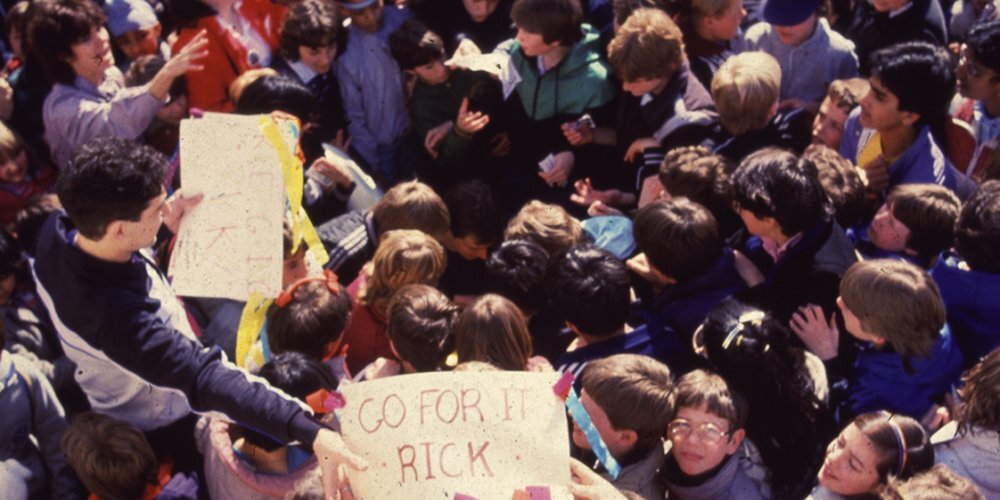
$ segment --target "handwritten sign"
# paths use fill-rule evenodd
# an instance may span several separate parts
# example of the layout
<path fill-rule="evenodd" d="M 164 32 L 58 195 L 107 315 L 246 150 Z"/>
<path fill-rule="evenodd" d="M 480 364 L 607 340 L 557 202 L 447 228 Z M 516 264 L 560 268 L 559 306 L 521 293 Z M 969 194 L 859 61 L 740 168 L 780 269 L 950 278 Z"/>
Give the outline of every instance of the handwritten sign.
<path fill-rule="evenodd" d="M 482 499 L 510 500 L 515 490 L 535 485 L 566 485 L 569 481 L 569 448 L 567 422 L 563 402 L 551 390 L 558 377 L 557 373 L 497 372 L 414 374 L 370 381 L 340 387 L 347 403 L 340 413 L 343 437 L 352 450 L 363 456 L 371 465 L 367 471 L 349 471 L 352 488 L 356 496 L 365 499 L 398 498 L 450 498 L 460 494 Z"/>
<path fill-rule="evenodd" d="M 261 130 L 261 117 L 214 113 L 206 113 L 203 118 L 184 120 L 181 124 L 180 146 L 182 183 L 186 192 L 204 194 L 204 199 L 183 218 L 171 262 L 172 284 L 178 295 L 228 298 L 245 301 L 253 290 L 271 298 L 280 292 L 283 260 L 282 223 L 285 206 L 283 177 L 277 152 Z"/>

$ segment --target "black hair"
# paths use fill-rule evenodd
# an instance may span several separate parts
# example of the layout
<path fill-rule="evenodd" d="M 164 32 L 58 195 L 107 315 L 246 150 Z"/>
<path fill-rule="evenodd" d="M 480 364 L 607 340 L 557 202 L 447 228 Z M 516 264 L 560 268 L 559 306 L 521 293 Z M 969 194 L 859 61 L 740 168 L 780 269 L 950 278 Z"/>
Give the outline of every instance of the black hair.
<path fill-rule="evenodd" d="M 76 75 L 68 60 L 73 57 L 72 46 L 87 40 L 94 29 L 101 29 L 106 21 L 105 15 L 95 2 L 88 0 L 39 0 L 33 2 L 29 9 L 29 18 L 26 39 L 28 49 L 37 59 L 48 77 L 55 82 L 70 85 L 75 81 Z"/>
<path fill-rule="evenodd" d="M 823 459 L 825 444 L 836 434 L 833 420 L 826 407 L 814 393 L 813 381 L 805 364 L 805 352 L 789 342 L 790 334 L 785 324 L 769 313 L 729 298 L 723 302 L 708 315 L 700 330 L 700 337 L 710 362 L 733 389 L 748 399 L 749 414 L 746 426 L 748 436 L 758 448 L 765 463 L 772 472 L 772 484 L 777 497 L 800 498 L 807 493 Z"/>
<path fill-rule="evenodd" d="M 450 229 L 453 236 L 457 238 L 462 238 L 471 235 L 481 244 L 491 244 L 501 240 L 504 226 L 500 212 L 495 202 L 491 187 L 481 180 L 474 179 L 462 182 L 448 190 L 444 197 L 444 201 L 450 215 Z"/>
<path fill-rule="evenodd" d="M 279 42 L 282 56 L 289 61 L 299 61 L 299 46 L 315 48 L 330 45 L 338 45 L 338 55 L 342 53 L 346 31 L 341 28 L 337 10 L 331 3 L 320 0 L 305 0 L 291 5 L 282 24 L 279 35 Z"/>
<path fill-rule="evenodd" d="M 537 312 L 547 304 L 545 277 L 549 256 L 545 249 L 533 241 L 520 239 L 504 241 L 499 248 L 490 255 L 486 262 L 486 286 L 489 291 L 503 296 L 510 300 L 522 310 L 528 313 Z"/>
<path fill-rule="evenodd" d="M 122 138 L 111 137 L 96 139 L 82 146 L 62 171 L 57 183 L 58 196 L 69 218 L 81 235 L 89 239 L 98 240 L 105 235 L 108 224 L 114 221 L 138 221 L 151 200 L 163 193 L 164 166 L 167 160 L 163 155 L 150 147 Z"/>
<path fill-rule="evenodd" d="M 995 72 L 1000 73 L 1000 20 L 992 20 L 988 22 L 976 24 L 966 35 L 965 43 L 976 61 Z"/>
<path fill-rule="evenodd" d="M 6 278 L 12 275 L 15 276 L 16 284 L 32 284 L 31 272 L 28 266 L 28 260 L 24 251 L 18 240 L 6 230 L 0 229 L 0 278 Z M 4 347 L 0 342 L 0 350 Z M 0 329 L 4 329 L 1 325 Z"/>
<path fill-rule="evenodd" d="M 738 207 L 750 211 L 758 218 L 773 217 L 787 237 L 807 230 L 819 222 L 831 220 L 832 206 L 818 178 L 818 171 L 813 161 L 799 158 L 789 152 L 774 148 L 767 148 L 745 157 L 731 178 L 733 201 Z"/>
<path fill-rule="evenodd" d="M 1000 212 L 1000 180 L 990 180 L 983 183 L 966 202 L 961 211 L 958 224 L 955 250 L 975 272 L 1000 273 Z"/>
<path fill-rule="evenodd" d="M 918 129 L 924 125 L 929 125 L 939 145 L 945 145 L 944 137 L 944 125 L 948 115 L 948 109 L 956 87 L 956 80 L 950 57 L 945 49 L 931 45 L 925 42 L 908 42 L 890 46 L 875 52 L 870 56 L 871 77 L 879 79 L 882 85 L 898 98 L 898 110 L 917 113 L 920 117 L 914 125 Z"/>
<path fill-rule="evenodd" d="M 702 274 L 714 264 L 722 254 L 724 242 L 718 231 L 718 225 L 712 214 L 701 205 L 684 198 L 675 198 L 668 201 L 663 201 L 650 204 L 639 210 L 634 217 L 633 234 L 637 245 L 653 266 L 663 274 L 679 281 L 689 280 Z"/>
<path fill-rule="evenodd" d="M 439 35 L 430 30 L 428 26 L 416 19 L 411 19 L 406 21 L 391 34 L 389 41 L 390 51 L 402 70 L 410 70 L 437 60 L 444 60 L 445 56 L 444 44 Z"/>
<path fill-rule="evenodd" d="M 235 113 L 240 114 L 267 114 L 277 110 L 288 113 L 298 118 L 303 122 L 318 122 L 318 103 L 316 97 L 308 88 L 286 76 L 280 75 L 270 75 L 258 78 L 244 88 L 235 106 Z"/>
<path fill-rule="evenodd" d="M 166 61 L 160 54 L 153 55 L 143 55 L 134 60 L 129 66 L 124 76 L 126 86 L 140 86 L 150 82 L 165 65 Z M 176 99 L 187 94 L 187 81 L 185 76 L 182 75 L 174 79 L 169 90 L 169 95 L 172 99 Z"/>
<path fill-rule="evenodd" d="M 287 352 L 276 356 L 259 368 L 256 374 L 267 381 L 270 385 L 298 399 L 303 401 L 311 394 L 321 389 L 334 392 L 338 386 L 338 382 L 327 366 L 298 352 Z M 244 426 L 245 438 L 251 444 L 271 452 L 284 444 L 264 434 Z"/>
<path fill-rule="evenodd" d="M 628 271 L 624 263 L 609 252 L 591 244 L 582 244 L 570 248 L 553 258 L 546 273 L 547 290 L 552 308 L 581 332 L 596 337 L 609 336 L 621 330 L 629 316 L 630 286 Z"/>

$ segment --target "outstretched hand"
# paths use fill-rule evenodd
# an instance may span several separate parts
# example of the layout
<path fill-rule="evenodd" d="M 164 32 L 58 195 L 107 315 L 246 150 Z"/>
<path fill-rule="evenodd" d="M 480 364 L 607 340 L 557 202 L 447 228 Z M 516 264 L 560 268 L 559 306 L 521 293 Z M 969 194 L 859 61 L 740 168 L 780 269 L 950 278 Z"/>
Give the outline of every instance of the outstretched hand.
<path fill-rule="evenodd" d="M 799 308 L 790 321 L 790 326 L 793 331 L 803 342 L 811 352 L 824 361 L 837 357 L 839 346 L 839 332 L 836 322 L 836 313 L 832 313 L 828 321 L 824 317 L 824 313 L 821 306 L 811 304 Z"/>

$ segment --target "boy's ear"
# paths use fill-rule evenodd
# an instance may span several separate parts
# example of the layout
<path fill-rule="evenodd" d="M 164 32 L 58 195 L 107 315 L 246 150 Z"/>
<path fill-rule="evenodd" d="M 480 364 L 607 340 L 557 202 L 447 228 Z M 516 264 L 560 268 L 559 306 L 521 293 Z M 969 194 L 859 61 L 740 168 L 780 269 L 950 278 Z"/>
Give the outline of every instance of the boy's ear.
<path fill-rule="evenodd" d="M 903 123 L 907 126 L 912 127 L 920 118 L 920 114 L 908 111 L 901 111 L 900 115 Z"/>
<path fill-rule="evenodd" d="M 624 445 L 626 449 L 631 450 L 635 445 L 638 439 L 638 435 L 636 431 L 629 429 L 624 429 L 620 430 L 616 429 L 615 431 L 618 437 L 620 443 Z"/>
<path fill-rule="evenodd" d="M 885 338 L 876 334 L 872 334 L 874 338 L 872 342 L 876 347 L 880 348 L 884 346 L 888 343 L 888 340 Z"/>
<path fill-rule="evenodd" d="M 410 77 L 416 77 L 416 72 L 412 69 L 405 69 L 403 70 L 406 75 Z"/>
<path fill-rule="evenodd" d="M 731 433 L 730 439 L 727 445 L 726 451 L 727 455 L 731 455 L 735 453 L 738 449 L 742 442 L 745 437 L 746 433 L 744 429 L 739 429 Z"/>
<path fill-rule="evenodd" d="M 120 220 L 116 220 L 111 222 L 107 226 L 106 231 L 103 239 L 108 238 L 118 239 L 124 235 L 126 221 Z"/>

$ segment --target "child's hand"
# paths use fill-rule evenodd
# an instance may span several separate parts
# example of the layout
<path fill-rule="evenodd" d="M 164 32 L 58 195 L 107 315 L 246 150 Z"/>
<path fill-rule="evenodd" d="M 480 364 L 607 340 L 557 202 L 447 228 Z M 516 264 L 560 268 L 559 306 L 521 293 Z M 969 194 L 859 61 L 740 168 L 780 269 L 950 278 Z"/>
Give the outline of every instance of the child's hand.
<path fill-rule="evenodd" d="M 170 88 L 176 78 L 183 75 L 189 71 L 201 71 L 205 67 L 197 62 L 208 55 L 206 31 L 202 30 L 177 53 L 166 62 L 149 83 L 149 93 L 161 101 L 167 98 Z"/>
<path fill-rule="evenodd" d="M 620 196 L 620 191 L 615 189 L 605 190 L 594 190 L 590 178 L 578 180 L 574 183 L 575 192 L 570 197 L 571 201 L 580 205 L 588 206 L 592 205 L 595 201 L 600 201 L 606 204 L 611 204 Z"/>
<path fill-rule="evenodd" d="M 506 132 L 501 132 L 492 137 L 490 143 L 493 147 L 490 154 L 495 157 L 502 157 L 507 155 L 510 151 L 511 143 L 509 136 Z"/>
<path fill-rule="evenodd" d="M 594 142 L 594 135 L 593 130 L 588 123 L 577 124 L 576 122 L 568 122 L 561 125 L 561 129 L 568 142 L 573 146 L 580 146 Z"/>
<path fill-rule="evenodd" d="M 571 482 L 568 486 L 575 499 L 592 500 L 613 500 L 624 499 L 627 498 L 617 490 L 614 485 L 589 468 L 584 464 L 573 458 L 570 458 Z"/>
<path fill-rule="evenodd" d="M 6 78 L 0 78 L 0 120 L 8 120 L 12 114 L 14 105 L 13 98 L 13 90 Z"/>
<path fill-rule="evenodd" d="M 481 130 L 487 126 L 489 122 L 489 116 L 479 111 L 471 112 L 468 111 L 468 98 L 463 98 L 455 123 L 458 131 L 466 137 L 470 136 Z"/>
<path fill-rule="evenodd" d="M 555 371 L 553 367 L 545 357 L 541 356 L 534 356 L 529 358 L 526 365 L 526 371 L 531 372 L 551 372 Z"/>
<path fill-rule="evenodd" d="M 653 175 L 646 178 L 642 184 L 637 205 L 640 209 L 650 204 L 665 198 L 665 190 L 657 175 Z"/>
<path fill-rule="evenodd" d="M 668 278 L 656 269 L 652 267 L 644 253 L 640 253 L 626 261 L 627 268 L 658 288 L 661 288 L 669 284 Z"/>
<path fill-rule="evenodd" d="M 615 208 L 607 206 L 607 205 L 600 201 L 595 201 L 588 207 L 587 212 L 591 217 L 604 216 L 614 216 L 612 215 L 624 216 L 623 212 Z"/>
<path fill-rule="evenodd" d="M 346 132 L 345 129 L 340 129 L 330 141 L 331 145 L 341 150 L 342 151 L 347 152 L 351 144 L 353 137 L 349 136 L 346 136 Z"/>
<path fill-rule="evenodd" d="M 164 204 L 163 211 L 163 224 L 174 234 L 178 233 L 180 223 L 185 213 L 199 203 L 203 199 L 203 194 L 186 195 L 182 189 L 178 189 Z"/>
<path fill-rule="evenodd" d="M 574 166 L 575 158 L 572 152 L 564 151 L 555 155 L 555 166 L 547 172 L 539 172 L 538 174 L 548 185 L 553 186 L 562 185 L 567 182 Z"/>
<path fill-rule="evenodd" d="M 661 145 L 659 141 L 651 137 L 641 138 L 634 141 L 629 147 L 624 158 L 626 162 L 631 163 L 636 160 L 639 159 L 638 156 L 642 155 L 646 149 L 653 147 L 658 147 Z"/>
<path fill-rule="evenodd" d="M 951 416 L 947 407 L 936 404 L 933 404 L 920 420 L 921 423 L 928 432 L 933 433 L 952 420 Z"/>
<path fill-rule="evenodd" d="M 360 471 L 366 470 L 369 466 L 365 460 L 350 450 L 339 434 L 329 429 L 323 428 L 317 434 L 313 444 L 314 453 L 317 458 L 322 476 L 324 491 L 327 498 L 339 499 L 344 498 L 353 498 L 347 481 L 345 465 Z"/>
<path fill-rule="evenodd" d="M 336 186 L 349 187 L 353 181 L 348 168 L 341 161 L 333 160 L 325 156 L 316 158 L 311 167 L 334 183 L 327 189 L 324 185 L 324 190 L 332 189 Z"/>
<path fill-rule="evenodd" d="M 438 154 L 437 149 L 444 140 L 454 125 L 453 121 L 448 121 L 428 131 L 426 135 L 424 144 L 425 148 L 432 158 L 437 158 Z"/>
<path fill-rule="evenodd" d="M 863 177 L 866 181 L 866 189 L 871 192 L 878 193 L 882 192 L 889 185 L 889 166 L 884 156 L 879 154 L 875 159 L 860 167 L 864 173 Z"/>
<path fill-rule="evenodd" d="M 839 344 L 839 332 L 836 322 L 836 313 L 831 314 L 829 321 L 825 320 L 823 311 L 820 306 L 811 304 L 799 308 L 790 321 L 790 327 L 803 342 L 810 351 L 824 361 L 836 358 L 838 354 Z"/>
<path fill-rule="evenodd" d="M 394 376 L 399 374 L 402 370 L 400 363 L 390 359 L 380 357 L 364 369 L 364 374 L 365 380 L 372 380 Z"/>

